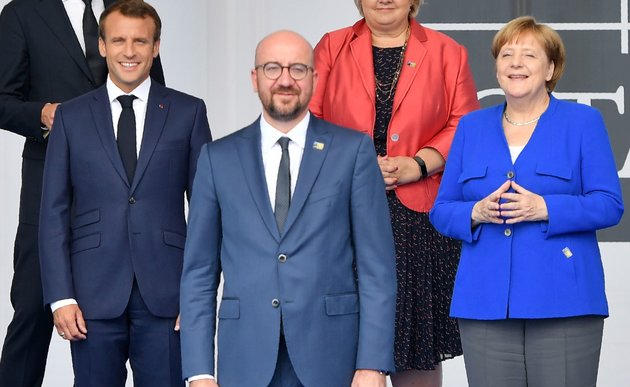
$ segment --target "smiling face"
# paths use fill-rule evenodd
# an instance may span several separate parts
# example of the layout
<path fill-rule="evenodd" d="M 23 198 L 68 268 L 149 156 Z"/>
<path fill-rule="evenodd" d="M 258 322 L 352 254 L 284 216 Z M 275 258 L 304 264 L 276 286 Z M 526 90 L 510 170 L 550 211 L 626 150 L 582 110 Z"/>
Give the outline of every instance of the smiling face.
<path fill-rule="evenodd" d="M 258 67 L 270 62 L 275 62 L 282 66 L 287 66 L 298 63 L 313 67 L 313 55 L 311 46 L 304 38 L 297 34 L 289 31 L 280 31 L 266 37 L 258 46 L 256 52 L 255 64 L 257 68 L 252 69 L 251 76 L 253 88 L 258 94 L 264 109 L 265 118 L 280 131 L 284 127 L 291 128 L 305 116 L 308 110 L 308 105 L 317 81 L 317 71 L 309 69 L 305 77 L 299 80 L 293 79 L 289 73 L 289 68 L 284 68 L 278 79 L 273 80 L 266 77 L 262 68 Z"/>
<path fill-rule="evenodd" d="M 150 17 L 141 18 L 124 16 L 119 12 L 112 12 L 103 22 L 104 38 L 99 38 L 99 49 L 101 56 L 106 58 L 110 78 L 114 84 L 128 94 L 149 77 L 150 70 L 154 59 L 159 54 L 159 41 L 154 41 L 155 23 Z"/>
<path fill-rule="evenodd" d="M 402 25 L 406 26 L 412 4 L 411 0 L 361 0 L 363 14 L 368 24 L 372 30 L 376 29 L 378 30 L 399 29 Z"/>
<path fill-rule="evenodd" d="M 543 47 L 533 34 L 527 32 L 520 35 L 513 41 L 507 43 L 501 47 L 496 60 L 497 79 L 507 98 L 524 98 L 533 100 L 547 93 L 546 82 L 552 79 L 554 68 L 554 63 L 550 61 Z"/>

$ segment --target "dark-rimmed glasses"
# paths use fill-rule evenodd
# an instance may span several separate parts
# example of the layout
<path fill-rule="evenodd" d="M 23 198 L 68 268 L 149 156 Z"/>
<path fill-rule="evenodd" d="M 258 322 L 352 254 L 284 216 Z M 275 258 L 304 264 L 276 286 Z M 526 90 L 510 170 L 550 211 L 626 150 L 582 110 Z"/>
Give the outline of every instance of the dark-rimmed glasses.
<path fill-rule="evenodd" d="M 288 69 L 289 74 L 291 78 L 297 81 L 301 80 L 305 78 L 309 70 L 313 71 L 313 68 L 307 65 L 300 63 L 294 63 L 287 66 L 283 66 L 279 63 L 275 62 L 267 62 L 267 63 L 260 65 L 255 66 L 255 70 L 256 69 L 262 68 L 264 74 L 268 79 L 273 80 L 277 80 L 282 75 L 284 68 Z"/>

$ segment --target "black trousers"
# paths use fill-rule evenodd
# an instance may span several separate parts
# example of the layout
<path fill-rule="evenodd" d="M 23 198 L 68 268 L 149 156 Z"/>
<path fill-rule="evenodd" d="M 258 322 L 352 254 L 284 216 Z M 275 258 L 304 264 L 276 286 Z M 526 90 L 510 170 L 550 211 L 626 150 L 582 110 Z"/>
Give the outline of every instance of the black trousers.
<path fill-rule="evenodd" d="M 0 362 L 0 387 L 38 387 L 42 384 L 53 325 L 52 315 L 49 308 L 43 306 L 43 294 L 41 282 L 38 249 L 38 226 L 20 223 L 18 227 L 14 251 L 14 275 L 11 290 L 11 302 L 14 309 L 14 315 L 8 328 L 3 347 Z"/>

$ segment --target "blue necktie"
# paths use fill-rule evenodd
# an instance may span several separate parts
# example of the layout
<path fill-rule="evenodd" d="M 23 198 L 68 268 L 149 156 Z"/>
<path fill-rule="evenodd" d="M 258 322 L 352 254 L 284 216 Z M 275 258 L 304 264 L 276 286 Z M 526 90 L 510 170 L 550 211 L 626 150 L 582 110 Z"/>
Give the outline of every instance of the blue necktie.
<path fill-rule="evenodd" d="M 122 95 L 117 98 L 123 108 L 118 122 L 117 135 L 117 142 L 118 148 L 130 186 L 132 184 L 137 162 L 136 133 L 136 127 L 135 116 L 133 108 L 133 101 L 136 97 L 133 95 Z"/>
<path fill-rule="evenodd" d="M 288 145 L 290 140 L 288 137 L 281 137 L 278 141 L 282 149 L 282 155 L 278 171 L 277 179 L 275 203 L 275 216 L 278 228 L 281 235 L 283 232 L 289 209 L 291 197 L 290 157 L 289 159 Z"/>

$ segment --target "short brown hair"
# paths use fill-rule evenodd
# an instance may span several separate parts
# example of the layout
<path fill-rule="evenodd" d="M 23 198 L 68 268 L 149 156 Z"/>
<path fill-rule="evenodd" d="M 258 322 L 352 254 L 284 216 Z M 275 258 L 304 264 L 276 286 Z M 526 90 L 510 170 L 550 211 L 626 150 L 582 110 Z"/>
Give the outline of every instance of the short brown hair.
<path fill-rule="evenodd" d="M 420 7 L 424 2 L 424 0 L 411 0 L 411 5 L 409 13 L 409 18 L 415 18 L 417 15 L 419 11 Z M 364 16 L 361 0 L 354 0 L 356 6 L 361 16 Z"/>
<path fill-rule="evenodd" d="M 516 41 L 521 34 L 526 33 L 531 33 L 542 45 L 546 54 L 550 61 L 554 63 L 554 71 L 550 80 L 546 82 L 546 87 L 549 92 L 553 91 L 557 83 L 563 74 L 566 60 L 566 51 L 562 40 L 558 33 L 547 25 L 538 23 L 533 16 L 523 16 L 512 20 L 505 25 L 494 37 L 491 48 L 492 55 L 496 61 L 502 47 L 506 44 Z"/>
<path fill-rule="evenodd" d="M 154 21 L 155 29 L 153 38 L 155 42 L 160 40 L 162 23 L 160 18 L 155 8 L 142 0 L 118 0 L 105 9 L 102 13 L 99 20 L 99 35 L 101 39 L 105 40 L 104 22 L 107 17 L 114 12 L 118 12 L 127 17 L 137 18 L 141 18 L 143 19 L 149 17 Z"/>

